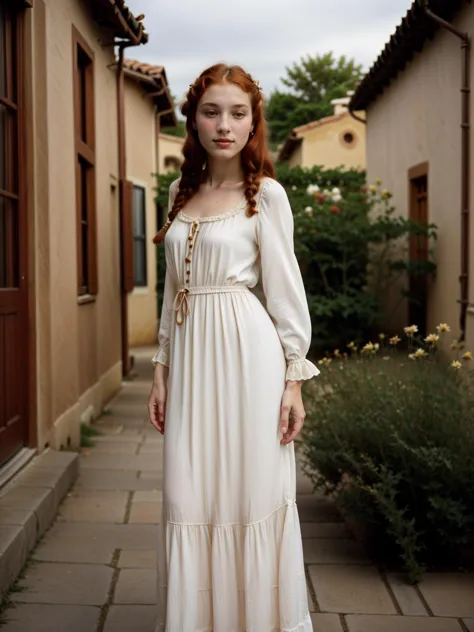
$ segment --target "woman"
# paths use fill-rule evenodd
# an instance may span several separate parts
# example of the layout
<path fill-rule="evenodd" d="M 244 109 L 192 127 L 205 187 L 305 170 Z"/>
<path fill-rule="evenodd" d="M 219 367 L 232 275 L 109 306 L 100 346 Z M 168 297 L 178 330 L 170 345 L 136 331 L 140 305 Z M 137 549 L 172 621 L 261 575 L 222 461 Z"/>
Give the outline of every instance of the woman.
<path fill-rule="evenodd" d="M 293 217 L 285 191 L 274 179 L 274 169 L 268 155 L 261 89 L 243 69 L 219 64 L 205 70 L 190 88 L 182 109 L 187 129 L 181 178 L 170 186 L 168 221 L 155 238 L 155 244 L 165 240 L 167 270 L 153 385 L 149 401 L 150 421 L 164 437 L 164 472 L 163 515 L 159 530 L 158 571 L 158 632 L 231 632 L 311 632 L 296 496 L 294 439 L 302 427 L 304 414 L 300 382 L 320 373 L 305 357 L 310 344 L 311 324 L 300 271 L 293 251 Z M 249 289 L 257 284 L 260 272 L 268 311 Z"/>

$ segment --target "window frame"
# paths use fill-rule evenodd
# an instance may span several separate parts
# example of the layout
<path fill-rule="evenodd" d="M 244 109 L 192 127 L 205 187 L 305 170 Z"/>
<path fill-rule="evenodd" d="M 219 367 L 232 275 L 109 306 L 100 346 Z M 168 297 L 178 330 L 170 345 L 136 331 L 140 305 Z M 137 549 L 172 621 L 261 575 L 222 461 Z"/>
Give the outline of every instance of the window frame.
<path fill-rule="evenodd" d="M 95 99 L 94 79 L 95 73 L 95 58 L 93 50 L 74 25 L 72 31 L 73 53 L 74 124 L 74 155 L 76 179 L 76 230 L 77 252 L 77 292 L 79 297 L 94 297 L 98 292 L 97 247 L 96 188 Z"/>
<path fill-rule="evenodd" d="M 146 187 L 139 184 L 133 183 L 133 215 L 132 220 L 133 240 L 134 262 L 133 269 L 134 287 L 139 288 L 143 288 L 148 287 L 147 245 L 147 206 Z M 139 189 L 142 193 L 142 198 L 143 202 L 140 210 L 142 213 L 142 223 L 144 230 L 143 234 L 136 233 L 135 227 L 137 223 L 135 220 L 135 215 L 137 211 L 135 191 Z M 138 241 L 143 244 L 143 258 L 142 262 L 144 275 L 143 279 L 137 277 L 136 260 L 137 247 L 136 249 L 137 240 Z"/>

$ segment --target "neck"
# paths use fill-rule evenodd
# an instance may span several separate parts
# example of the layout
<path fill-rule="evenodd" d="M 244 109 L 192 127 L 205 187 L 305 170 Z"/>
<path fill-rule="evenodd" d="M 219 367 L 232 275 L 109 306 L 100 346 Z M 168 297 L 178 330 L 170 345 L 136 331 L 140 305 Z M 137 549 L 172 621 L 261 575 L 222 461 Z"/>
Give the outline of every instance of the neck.
<path fill-rule="evenodd" d="M 242 169 L 240 154 L 229 160 L 217 160 L 212 157 L 208 157 L 208 182 L 211 187 L 216 188 L 224 184 L 234 185 L 242 183 L 245 178 L 244 170 Z"/>

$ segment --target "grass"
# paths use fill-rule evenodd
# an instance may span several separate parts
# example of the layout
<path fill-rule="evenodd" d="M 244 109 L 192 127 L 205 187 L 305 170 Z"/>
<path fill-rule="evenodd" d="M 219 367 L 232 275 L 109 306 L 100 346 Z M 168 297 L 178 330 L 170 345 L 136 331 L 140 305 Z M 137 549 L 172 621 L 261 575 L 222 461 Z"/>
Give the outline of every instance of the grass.
<path fill-rule="evenodd" d="M 81 425 L 81 441 L 80 443 L 81 447 L 93 447 L 95 444 L 91 437 L 103 435 L 97 428 L 90 425 L 83 423 Z"/>

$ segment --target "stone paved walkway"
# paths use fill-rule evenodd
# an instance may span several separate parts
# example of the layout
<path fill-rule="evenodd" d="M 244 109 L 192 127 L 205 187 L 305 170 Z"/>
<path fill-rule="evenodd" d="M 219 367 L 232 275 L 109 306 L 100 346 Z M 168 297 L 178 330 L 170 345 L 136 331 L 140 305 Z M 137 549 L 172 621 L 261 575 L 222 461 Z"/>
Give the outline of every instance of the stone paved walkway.
<path fill-rule="evenodd" d="M 1 632 L 153 632 L 154 625 L 156 520 L 162 499 L 161 436 L 147 423 L 145 407 L 151 380 L 150 351 L 144 350 L 137 354 L 138 380 L 125 383 L 122 391 L 110 406 L 110 412 L 97 423 L 103 434 L 97 438 L 95 447 L 82 450 L 80 479 L 62 504 L 57 520 L 34 551 L 34 562 L 27 568 L 23 591 L 10 595 L 17 606 L 6 611 L 7 622 Z M 303 536 L 310 608 L 315 632 L 474 632 L 474 576 L 451 574 L 428 574 L 419 589 L 405 585 L 397 575 L 382 576 L 369 561 L 331 506 L 323 499 L 311 493 L 311 486 L 300 473 L 298 480 L 298 503 Z"/>

